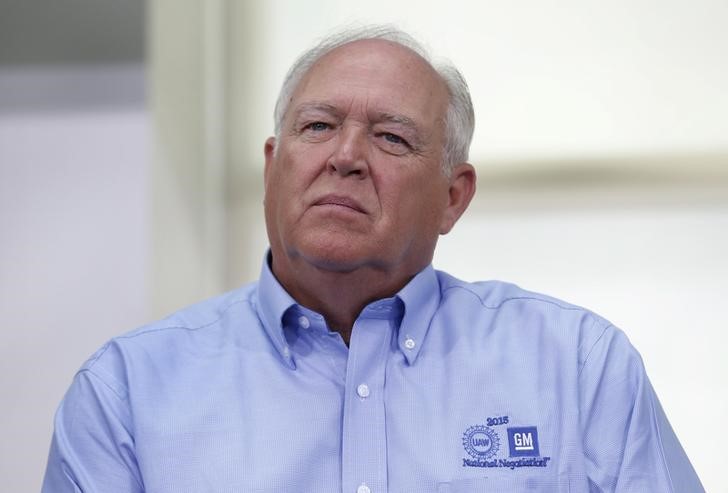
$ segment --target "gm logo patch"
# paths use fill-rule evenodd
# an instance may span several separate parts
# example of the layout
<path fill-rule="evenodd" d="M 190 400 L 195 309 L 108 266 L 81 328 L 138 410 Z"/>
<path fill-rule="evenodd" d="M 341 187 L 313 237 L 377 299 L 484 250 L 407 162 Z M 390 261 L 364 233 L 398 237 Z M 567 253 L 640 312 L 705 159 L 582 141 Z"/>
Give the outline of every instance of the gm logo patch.
<path fill-rule="evenodd" d="M 507 428 L 507 432 L 510 454 L 511 457 L 520 457 L 531 456 L 536 457 L 540 455 L 539 448 L 537 428 L 533 425 L 528 427 L 519 427 Z"/>

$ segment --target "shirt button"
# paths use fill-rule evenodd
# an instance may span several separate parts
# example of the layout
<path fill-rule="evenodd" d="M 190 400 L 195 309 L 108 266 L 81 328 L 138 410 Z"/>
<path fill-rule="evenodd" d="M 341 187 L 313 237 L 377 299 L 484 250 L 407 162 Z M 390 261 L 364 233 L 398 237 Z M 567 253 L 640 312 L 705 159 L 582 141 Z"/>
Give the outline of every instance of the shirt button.
<path fill-rule="evenodd" d="M 357 388 L 357 394 L 362 398 L 367 398 L 370 394 L 370 390 L 367 384 L 360 384 Z M 367 490 L 368 492 L 368 487 Z"/>
<path fill-rule="evenodd" d="M 371 491 L 369 487 L 365 484 L 361 484 L 357 489 L 357 493 L 371 493 Z"/>
<path fill-rule="evenodd" d="M 414 348 L 416 344 L 416 343 L 414 340 L 414 339 L 408 337 L 404 342 L 405 349 L 406 348 L 410 350 Z"/>
<path fill-rule="evenodd" d="M 298 320 L 300 327 L 304 329 L 308 329 L 310 326 L 310 322 L 308 318 L 304 316 L 300 316 Z"/>

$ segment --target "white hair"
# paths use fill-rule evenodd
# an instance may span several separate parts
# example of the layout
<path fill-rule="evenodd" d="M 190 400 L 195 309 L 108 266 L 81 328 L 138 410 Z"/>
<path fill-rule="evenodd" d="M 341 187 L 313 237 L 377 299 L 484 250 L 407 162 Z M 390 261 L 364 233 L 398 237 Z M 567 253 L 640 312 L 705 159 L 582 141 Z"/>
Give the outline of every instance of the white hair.
<path fill-rule="evenodd" d="M 390 25 L 374 25 L 356 28 L 350 28 L 326 37 L 315 46 L 300 55 L 289 70 L 284 80 L 275 106 L 274 117 L 276 141 L 280 140 L 282 123 L 296 87 L 316 62 L 326 54 L 343 45 L 356 41 L 374 39 L 380 39 L 393 42 L 411 50 L 423 58 L 441 78 L 446 86 L 449 96 L 449 100 L 445 118 L 445 137 L 442 168 L 447 177 L 457 164 L 467 161 L 474 128 L 474 112 L 467 84 L 461 74 L 453 64 L 445 60 L 439 60 L 433 63 L 430 55 L 423 45 L 405 32 Z"/>

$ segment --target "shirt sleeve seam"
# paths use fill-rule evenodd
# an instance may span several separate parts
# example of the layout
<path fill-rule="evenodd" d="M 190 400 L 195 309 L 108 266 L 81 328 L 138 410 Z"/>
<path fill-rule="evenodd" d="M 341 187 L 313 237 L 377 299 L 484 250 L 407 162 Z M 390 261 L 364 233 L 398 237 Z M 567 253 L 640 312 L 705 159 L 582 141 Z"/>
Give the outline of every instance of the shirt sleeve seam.
<path fill-rule="evenodd" d="M 665 455 L 663 441 L 660 426 L 656 424 L 656 431 L 659 447 L 659 454 L 669 482 L 670 488 L 670 493 L 675 493 L 675 487 Z M 655 411 L 655 398 L 654 394 L 649 400 L 650 408 L 650 412 L 655 423 L 659 423 L 659 421 Z M 650 391 L 653 392 L 650 384 L 646 381 L 645 383 L 650 387 Z"/>
<path fill-rule="evenodd" d="M 119 401 L 124 402 L 127 400 L 125 395 L 121 395 L 118 390 L 114 388 L 114 386 L 108 383 L 98 372 L 94 371 L 90 368 L 83 368 L 77 372 L 77 376 L 83 373 L 88 373 L 94 377 L 113 393 Z M 125 389 L 125 394 L 128 395 L 128 391 Z M 125 386 L 121 385 L 119 387 L 125 388 Z"/>
<path fill-rule="evenodd" d="M 125 397 L 120 395 L 114 387 L 105 381 L 103 377 L 97 373 L 88 368 L 84 368 L 77 373 L 78 376 L 82 373 L 86 373 L 93 376 L 98 381 L 111 391 L 113 395 L 117 398 L 120 403 L 126 403 L 128 399 Z M 131 476 L 139 487 L 140 491 L 144 491 L 144 486 L 140 479 L 137 475 L 132 473 Z M 136 456 L 134 456 L 134 460 L 136 461 Z M 127 409 L 127 415 L 129 412 Z M 131 417 L 129 414 L 129 420 Z M 66 472 L 64 470 L 64 475 Z"/>
<path fill-rule="evenodd" d="M 598 345 L 606 333 L 610 329 L 615 327 L 611 324 L 607 324 L 591 346 L 588 351 L 578 371 L 577 378 L 580 377 L 589 360 L 589 359 L 597 345 Z M 592 328 L 595 326 L 598 320 L 595 320 Z"/>

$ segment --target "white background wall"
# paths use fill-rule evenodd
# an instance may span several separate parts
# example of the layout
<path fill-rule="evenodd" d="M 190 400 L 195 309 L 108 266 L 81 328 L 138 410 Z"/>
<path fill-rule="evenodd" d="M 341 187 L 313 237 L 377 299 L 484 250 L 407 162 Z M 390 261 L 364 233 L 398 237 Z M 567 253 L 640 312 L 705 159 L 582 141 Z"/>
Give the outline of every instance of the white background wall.
<path fill-rule="evenodd" d="M 2 2 L 0 9 L 0 317 L 0 395 L 4 396 L 0 414 L 0 491 L 28 492 L 39 491 L 51 436 L 53 413 L 78 367 L 106 339 L 148 319 L 149 251 L 149 115 L 145 97 L 144 36 L 144 0 L 65 0 L 61 2 Z"/>
<path fill-rule="evenodd" d="M 728 85 L 728 4 L 715 0 L 653 2 L 645 0 L 528 2 L 371 2 L 347 5 L 331 0 L 308 2 L 276 0 L 259 4 L 222 0 L 184 3 L 159 0 L 151 3 L 151 66 L 55 67 L 46 72 L 0 68 L 0 309 L 5 325 L 0 331 L 0 394 L 7 396 L 2 410 L 0 468 L 4 491 L 37 491 L 50 439 L 52 414 L 76 369 L 104 340 L 194 299 L 250 280 L 257 274 L 265 245 L 261 208 L 262 141 L 272 130 L 272 103 L 284 71 L 301 49 L 336 25 L 357 20 L 393 21 L 419 35 L 462 67 L 472 87 L 478 122 L 473 157 L 480 176 L 478 200 L 453 232 L 441 240 L 434 264 L 466 279 L 503 279 L 592 308 L 624 329 L 641 354 L 672 423 L 709 492 L 728 492 L 721 459 L 728 436 L 720 425 L 728 414 L 728 360 L 722 356 L 728 325 L 722 304 L 728 292 L 728 136 L 724 90 Z M 178 236 L 197 239 L 204 230 L 222 233 L 213 245 L 181 240 L 175 252 L 165 250 Z M 159 264 L 175 257 L 197 264 L 161 269 Z M 149 75 L 151 114 L 140 89 Z M 199 179 L 205 189 L 192 197 L 189 185 Z"/>
<path fill-rule="evenodd" d="M 148 317 L 148 179 L 149 121 L 143 101 L 103 104 L 104 97 L 82 98 L 122 81 L 136 88 L 143 87 L 144 70 L 139 66 L 62 69 L 6 69 L 0 76 L 0 90 L 20 98 L 42 87 L 44 104 L 0 109 L 0 311 L 3 323 L 0 333 L 0 392 L 3 396 L 0 451 L 0 475 L 3 491 L 39 491 L 49 444 L 53 414 L 78 366 L 111 336 L 143 323 Z M 66 87 L 80 95 L 72 109 L 61 103 L 52 95 L 68 97 Z"/>

